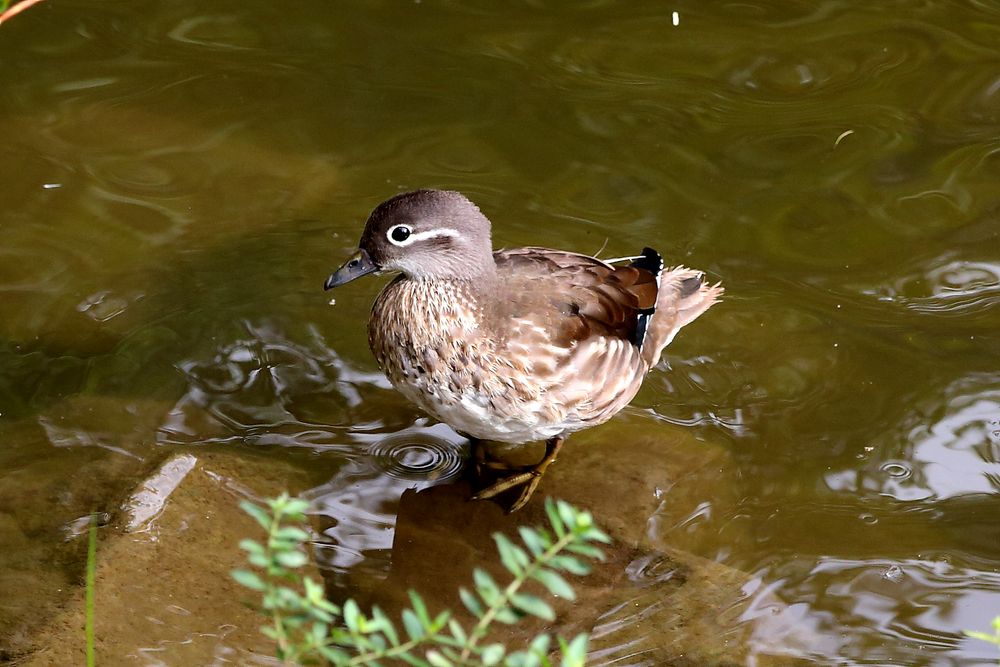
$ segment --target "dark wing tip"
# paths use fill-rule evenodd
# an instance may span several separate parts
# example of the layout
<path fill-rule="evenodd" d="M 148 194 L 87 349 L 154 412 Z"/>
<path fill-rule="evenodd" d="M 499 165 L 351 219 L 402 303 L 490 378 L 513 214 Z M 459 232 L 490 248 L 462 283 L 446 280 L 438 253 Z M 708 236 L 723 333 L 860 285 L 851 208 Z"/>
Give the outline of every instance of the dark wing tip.
<path fill-rule="evenodd" d="M 691 295 L 697 292 L 701 288 L 704 283 L 705 274 L 700 272 L 696 275 L 682 280 L 680 284 L 680 299 Z"/>
<path fill-rule="evenodd" d="M 655 250 L 646 246 L 642 251 L 640 257 L 632 262 L 631 266 L 649 271 L 656 277 L 663 268 L 663 260 L 661 255 Z"/>

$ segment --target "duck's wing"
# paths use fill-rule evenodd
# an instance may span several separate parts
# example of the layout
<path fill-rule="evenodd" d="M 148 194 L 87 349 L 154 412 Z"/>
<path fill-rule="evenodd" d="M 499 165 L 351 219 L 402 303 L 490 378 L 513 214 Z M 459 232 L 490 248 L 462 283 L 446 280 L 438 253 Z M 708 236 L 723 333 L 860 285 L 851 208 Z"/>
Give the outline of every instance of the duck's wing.
<path fill-rule="evenodd" d="M 660 256 L 648 247 L 628 265 L 613 265 L 585 255 L 534 247 L 497 250 L 495 257 L 504 292 L 498 302 L 493 330 L 502 333 L 498 343 L 504 355 L 540 381 L 563 393 L 566 402 L 585 404 L 600 414 L 620 410 L 620 399 L 630 401 L 647 370 L 658 362 L 661 352 L 678 330 L 710 307 L 722 293 L 721 286 L 708 287 L 702 273 L 681 267 L 664 271 Z"/>
<path fill-rule="evenodd" d="M 614 337 L 637 344 L 639 315 L 655 306 L 657 290 L 656 277 L 652 272 L 633 266 L 614 266 L 589 256 L 543 248 L 525 247 L 500 250 L 495 253 L 499 273 L 510 300 L 502 308 L 504 316 L 519 320 L 527 320 L 549 332 L 552 343 L 569 347 L 591 336 Z"/>

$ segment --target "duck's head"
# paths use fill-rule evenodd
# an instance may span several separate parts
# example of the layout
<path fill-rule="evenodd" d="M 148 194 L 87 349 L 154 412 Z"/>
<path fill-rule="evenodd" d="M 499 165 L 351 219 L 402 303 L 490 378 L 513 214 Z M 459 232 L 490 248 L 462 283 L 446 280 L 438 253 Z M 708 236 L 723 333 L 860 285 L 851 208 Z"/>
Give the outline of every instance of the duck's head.
<path fill-rule="evenodd" d="M 459 279 L 472 279 L 495 270 L 490 232 L 490 222 L 471 201 L 459 192 L 424 189 L 398 195 L 378 205 L 369 216 L 356 253 L 326 280 L 324 287 L 330 289 L 371 273 L 399 271 L 414 280 Z"/>

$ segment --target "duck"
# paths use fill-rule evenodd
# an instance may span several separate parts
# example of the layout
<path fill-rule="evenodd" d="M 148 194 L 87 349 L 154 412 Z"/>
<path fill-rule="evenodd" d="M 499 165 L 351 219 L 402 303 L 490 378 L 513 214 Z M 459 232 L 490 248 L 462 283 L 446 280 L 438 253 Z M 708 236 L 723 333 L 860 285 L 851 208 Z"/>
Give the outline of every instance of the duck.
<path fill-rule="evenodd" d="M 374 300 L 368 323 L 368 344 L 379 366 L 400 394 L 432 417 L 473 441 L 515 445 L 545 441 L 543 459 L 480 490 L 472 499 L 488 499 L 520 486 L 521 492 L 507 510 L 513 513 L 527 504 L 570 434 L 608 421 L 629 403 L 677 333 L 720 300 L 724 290 L 721 284 L 708 284 L 703 272 L 681 266 L 666 268 L 662 256 L 648 246 L 634 256 L 605 260 L 574 252 L 540 247 L 492 248 L 492 223 L 473 202 L 460 192 L 423 188 L 394 196 L 375 207 L 366 221 L 356 252 L 324 281 L 326 291 L 372 274 L 397 273 Z"/>

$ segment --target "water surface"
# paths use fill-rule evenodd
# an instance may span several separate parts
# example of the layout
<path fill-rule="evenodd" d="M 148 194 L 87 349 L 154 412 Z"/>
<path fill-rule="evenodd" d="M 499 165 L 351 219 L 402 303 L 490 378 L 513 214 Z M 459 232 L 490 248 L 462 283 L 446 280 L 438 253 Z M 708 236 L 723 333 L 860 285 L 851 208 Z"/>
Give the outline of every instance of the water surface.
<path fill-rule="evenodd" d="M 320 288 L 324 277 L 350 252 L 370 207 L 400 190 L 429 186 L 463 190 L 493 219 L 497 245 L 546 245 L 619 257 L 647 244 L 726 283 L 727 300 L 678 336 L 626 415 L 586 436 L 585 443 L 643 441 L 636 465 L 663 477 L 660 510 L 632 517 L 653 542 L 685 550 L 751 575 L 750 610 L 732 622 L 753 628 L 752 660 L 775 654 L 823 664 L 979 665 L 996 657 L 990 647 L 962 637 L 1000 612 L 1000 46 L 1000 5 L 983 1 L 674 3 L 391 3 L 139 2 L 45 2 L 0 28 L 4 80 L 0 109 L 6 139 L 0 155 L 0 544 L 0 649 L 13 656 L 80 574 L 74 521 L 93 510 L 107 511 L 167 454 L 212 445 L 267 454 L 311 470 L 317 481 L 311 496 L 330 519 L 320 554 L 336 582 L 383 576 L 391 561 L 392 532 L 403 490 L 451 480 L 467 458 L 462 438 L 427 421 L 390 389 L 367 352 L 363 326 L 378 280 L 341 289 L 332 308 Z M 703 443 L 706 466 L 673 502 L 668 465 L 680 432 Z M 599 477 L 604 470 L 574 468 L 573 440 L 552 472 Z M 638 651 L 614 653 L 616 664 L 653 664 Z"/>

